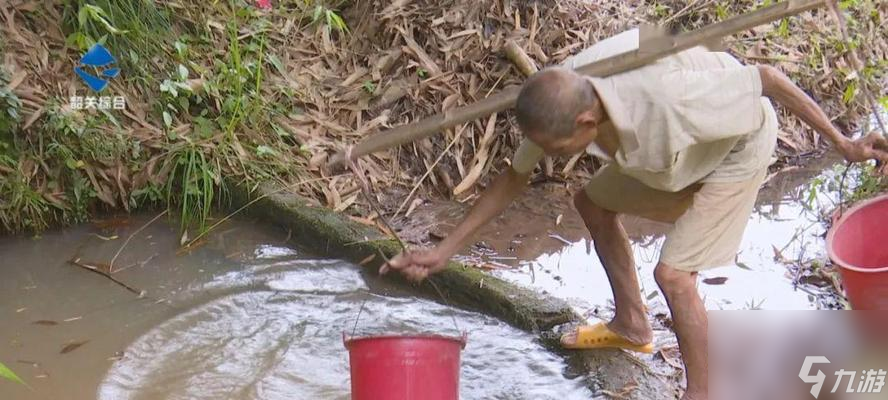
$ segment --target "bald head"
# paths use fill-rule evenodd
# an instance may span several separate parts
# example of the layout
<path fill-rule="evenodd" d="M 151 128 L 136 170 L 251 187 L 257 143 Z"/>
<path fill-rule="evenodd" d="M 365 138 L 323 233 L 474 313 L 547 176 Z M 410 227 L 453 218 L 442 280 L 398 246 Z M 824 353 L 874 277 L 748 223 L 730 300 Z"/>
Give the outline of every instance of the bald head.
<path fill-rule="evenodd" d="M 523 86 L 518 98 L 516 106 L 517 119 L 520 127 L 525 135 L 550 135 L 558 137 L 568 137 L 574 133 L 577 116 L 593 108 L 598 100 L 592 85 L 585 78 L 571 70 L 557 67 L 551 67 L 543 70 L 531 76 Z"/>

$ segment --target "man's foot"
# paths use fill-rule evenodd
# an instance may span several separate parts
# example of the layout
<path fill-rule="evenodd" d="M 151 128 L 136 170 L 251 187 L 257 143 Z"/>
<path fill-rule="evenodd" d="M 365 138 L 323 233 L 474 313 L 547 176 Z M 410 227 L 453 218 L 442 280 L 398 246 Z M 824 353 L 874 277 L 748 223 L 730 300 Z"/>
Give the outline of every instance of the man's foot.
<path fill-rule="evenodd" d="M 630 339 L 610 329 L 609 326 L 603 323 L 589 326 L 580 326 L 572 332 L 565 334 L 561 339 L 563 348 L 576 349 L 617 348 L 646 353 L 653 353 L 653 346 L 650 340 L 651 335 L 649 326 L 647 334 L 648 340 L 644 341 L 636 338 Z"/>
<path fill-rule="evenodd" d="M 651 343 L 653 338 L 652 328 L 645 317 L 640 322 L 634 323 L 623 323 L 615 319 L 608 323 L 607 326 L 610 330 L 634 344 L 642 344 Z"/>

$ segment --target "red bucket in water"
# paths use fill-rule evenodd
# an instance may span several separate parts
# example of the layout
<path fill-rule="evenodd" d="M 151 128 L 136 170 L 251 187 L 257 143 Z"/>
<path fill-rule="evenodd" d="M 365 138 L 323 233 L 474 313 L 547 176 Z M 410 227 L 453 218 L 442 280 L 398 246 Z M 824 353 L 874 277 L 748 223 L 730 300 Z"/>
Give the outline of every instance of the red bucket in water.
<path fill-rule="evenodd" d="M 888 195 L 883 195 L 862 203 L 845 212 L 829 231 L 827 238 L 827 251 L 831 259 L 839 266 L 847 296 L 853 308 L 857 310 L 888 310 Z"/>
<path fill-rule="evenodd" d="M 460 354 L 466 343 L 466 336 L 454 337 L 435 335 L 390 335 L 361 337 L 348 339 L 343 333 L 344 343 L 349 352 L 351 378 L 352 400 L 458 400 L 459 393 Z"/>

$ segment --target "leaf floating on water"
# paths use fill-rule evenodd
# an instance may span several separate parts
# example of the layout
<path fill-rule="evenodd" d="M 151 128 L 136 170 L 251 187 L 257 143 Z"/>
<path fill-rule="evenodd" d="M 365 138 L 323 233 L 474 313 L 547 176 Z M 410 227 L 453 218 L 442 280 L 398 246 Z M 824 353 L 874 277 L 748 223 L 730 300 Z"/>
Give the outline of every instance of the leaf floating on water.
<path fill-rule="evenodd" d="M 742 262 L 737 261 L 735 264 L 742 269 L 750 271 L 753 269 L 748 266 L 748 265 Z"/>
<path fill-rule="evenodd" d="M 717 277 L 713 278 L 709 278 L 703 279 L 703 283 L 710 285 L 723 285 L 729 279 L 726 277 Z"/>
<path fill-rule="evenodd" d="M 24 385 L 26 385 L 22 379 L 17 376 L 14 372 L 1 362 L 0 363 L 0 378 L 2 378 Z"/>
<path fill-rule="evenodd" d="M 70 343 L 63 347 L 61 351 L 60 350 L 60 354 L 66 354 L 71 352 L 79 348 L 85 344 L 89 342 L 89 340 L 85 340 L 83 341 Z"/>
<path fill-rule="evenodd" d="M 649 301 L 653 300 L 655 298 L 659 295 L 659 292 L 657 291 L 652 291 L 652 292 L 648 294 L 647 299 Z"/>
<path fill-rule="evenodd" d="M 58 322 L 50 320 L 40 320 L 32 322 L 32 324 L 36 325 L 49 326 L 53 326 L 58 325 Z"/>

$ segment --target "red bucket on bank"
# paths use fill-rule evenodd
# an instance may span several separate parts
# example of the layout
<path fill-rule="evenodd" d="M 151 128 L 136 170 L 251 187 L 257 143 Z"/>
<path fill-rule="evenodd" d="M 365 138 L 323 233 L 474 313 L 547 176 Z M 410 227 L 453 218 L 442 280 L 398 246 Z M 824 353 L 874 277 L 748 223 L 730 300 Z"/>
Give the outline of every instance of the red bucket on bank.
<path fill-rule="evenodd" d="M 466 336 L 454 337 L 435 335 L 389 335 L 348 338 L 343 334 L 344 343 L 349 352 L 351 378 L 352 400 L 458 400 L 459 393 L 460 354 L 466 343 Z"/>
<path fill-rule="evenodd" d="M 827 251 L 831 260 L 839 266 L 846 294 L 854 310 L 888 310 L 888 194 L 858 204 L 845 212 L 829 231 L 827 238 Z"/>

